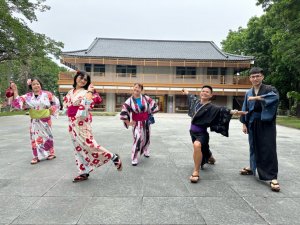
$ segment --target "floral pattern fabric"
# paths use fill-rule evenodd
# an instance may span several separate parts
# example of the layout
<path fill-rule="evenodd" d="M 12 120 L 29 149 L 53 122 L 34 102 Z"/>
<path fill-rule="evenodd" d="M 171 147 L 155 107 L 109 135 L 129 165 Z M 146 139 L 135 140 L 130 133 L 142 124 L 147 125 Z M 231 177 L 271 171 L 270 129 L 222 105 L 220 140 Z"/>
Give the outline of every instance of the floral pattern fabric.
<path fill-rule="evenodd" d="M 57 117 L 59 111 L 60 105 L 58 98 L 54 96 L 51 92 L 41 90 L 36 97 L 32 91 L 24 95 L 15 98 L 12 103 L 12 107 L 19 109 L 25 109 L 23 110 L 30 109 L 39 110 L 50 109 L 52 115 L 46 118 L 36 119 L 30 119 L 30 137 L 33 157 L 41 159 L 46 158 L 50 155 L 55 155 L 52 129 L 52 125 L 51 116 Z"/>
<path fill-rule="evenodd" d="M 89 111 L 93 109 L 95 103 L 100 103 L 102 100 L 98 93 L 93 94 L 93 100 L 88 100 L 85 96 L 87 92 L 86 90 L 82 89 L 76 91 L 76 93 L 74 89 L 71 89 L 64 98 L 64 108 L 66 109 L 71 106 L 77 106 L 78 108 L 76 115 L 68 118 L 69 124 L 69 132 L 74 148 L 75 159 L 79 174 L 87 174 L 96 168 L 106 163 L 112 158 L 113 154 L 105 148 L 97 143 L 94 137 L 91 124 L 92 120 L 92 116 Z"/>

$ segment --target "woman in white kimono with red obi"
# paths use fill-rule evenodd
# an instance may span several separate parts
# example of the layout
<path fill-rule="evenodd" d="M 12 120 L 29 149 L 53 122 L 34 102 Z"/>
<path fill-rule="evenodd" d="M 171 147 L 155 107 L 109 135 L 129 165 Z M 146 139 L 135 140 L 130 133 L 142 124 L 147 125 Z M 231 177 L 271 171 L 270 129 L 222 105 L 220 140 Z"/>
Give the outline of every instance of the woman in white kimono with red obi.
<path fill-rule="evenodd" d="M 159 111 L 158 106 L 155 101 L 146 95 L 142 95 L 141 93 L 143 89 L 143 84 L 136 83 L 133 87 L 133 93 L 131 97 L 126 100 L 122 107 L 120 115 L 120 119 L 123 120 L 125 127 L 127 128 L 132 125 L 133 136 L 134 142 L 133 142 L 131 158 L 132 160 L 132 165 L 135 166 L 138 164 L 138 154 L 143 155 L 147 158 L 150 157 L 150 152 L 149 148 L 150 142 L 150 124 L 154 122 L 152 115 L 153 114 Z"/>
<path fill-rule="evenodd" d="M 30 123 L 30 135 L 33 157 L 30 164 L 37 164 L 42 159 L 52 160 L 52 159 L 56 158 L 54 148 L 54 144 L 52 130 L 52 125 L 51 116 L 57 116 L 60 106 L 59 99 L 50 92 L 43 90 L 43 86 L 41 81 L 37 77 L 32 79 L 28 79 L 27 82 L 28 87 L 31 91 L 21 96 L 18 95 L 18 90 L 16 84 L 12 82 L 11 85 L 14 95 L 14 99 L 12 102 L 12 107 L 16 109 L 29 109 Z"/>
<path fill-rule="evenodd" d="M 93 109 L 94 105 L 102 102 L 102 100 L 98 93 L 96 93 L 92 84 L 90 76 L 85 71 L 77 71 L 77 72 L 74 78 L 73 89 L 70 90 L 64 98 L 64 108 L 66 109 L 69 123 L 69 132 L 73 143 L 76 163 L 79 173 L 80 174 L 73 179 L 73 182 L 80 182 L 88 179 L 89 173 L 97 167 L 100 167 L 111 160 L 120 172 L 122 168 L 122 163 L 119 156 L 116 154 L 112 153 L 98 144 L 94 138 L 91 125 L 92 120 L 92 116 L 89 111 Z"/>

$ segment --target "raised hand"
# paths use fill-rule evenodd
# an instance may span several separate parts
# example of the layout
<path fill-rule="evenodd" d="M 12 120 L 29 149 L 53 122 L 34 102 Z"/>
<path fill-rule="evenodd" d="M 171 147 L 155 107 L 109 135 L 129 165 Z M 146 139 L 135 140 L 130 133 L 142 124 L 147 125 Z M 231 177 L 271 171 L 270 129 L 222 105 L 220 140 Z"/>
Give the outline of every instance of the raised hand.
<path fill-rule="evenodd" d="M 92 83 L 91 83 L 88 88 L 88 91 L 94 92 L 95 89 Z"/>
<path fill-rule="evenodd" d="M 183 88 L 181 91 L 182 91 L 182 94 L 188 95 L 189 93 L 189 91 Z"/>
<path fill-rule="evenodd" d="M 240 115 L 245 115 L 249 112 L 245 111 L 239 111 L 235 109 L 236 110 L 232 110 L 231 109 L 230 114 L 235 115 L 242 116 Z"/>

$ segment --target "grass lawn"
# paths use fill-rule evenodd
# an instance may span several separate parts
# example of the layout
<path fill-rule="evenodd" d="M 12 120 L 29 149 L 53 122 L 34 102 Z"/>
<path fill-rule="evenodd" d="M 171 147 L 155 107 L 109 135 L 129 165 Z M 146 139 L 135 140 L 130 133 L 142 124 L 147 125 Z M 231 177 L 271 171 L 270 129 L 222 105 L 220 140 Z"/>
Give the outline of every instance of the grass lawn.
<path fill-rule="evenodd" d="M 22 115 L 26 115 L 26 111 L 15 111 L 11 112 L 0 112 L 0 117 L 3 116 L 7 116 Z M 92 112 L 92 115 L 95 116 L 114 116 L 118 114 L 117 112 L 99 112 L 96 111 Z"/>
<path fill-rule="evenodd" d="M 92 111 L 92 115 L 95 116 L 115 116 L 119 113 L 117 112 L 102 112 Z"/>
<path fill-rule="evenodd" d="M 9 116 L 22 115 L 26 115 L 26 111 L 15 111 L 11 112 L 0 112 L 0 117 L 3 116 Z"/>
<path fill-rule="evenodd" d="M 293 128 L 300 129 L 300 119 L 295 117 L 290 117 L 279 116 L 276 120 L 278 125 L 280 125 Z"/>

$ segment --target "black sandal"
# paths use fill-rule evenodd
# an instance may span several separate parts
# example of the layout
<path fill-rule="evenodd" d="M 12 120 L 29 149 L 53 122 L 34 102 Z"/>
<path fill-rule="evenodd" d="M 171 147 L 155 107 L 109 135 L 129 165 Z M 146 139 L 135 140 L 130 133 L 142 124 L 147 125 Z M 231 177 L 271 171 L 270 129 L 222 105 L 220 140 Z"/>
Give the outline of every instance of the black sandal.
<path fill-rule="evenodd" d="M 88 179 L 89 175 L 90 174 L 82 174 L 78 176 L 73 179 L 73 183 L 84 181 Z"/>
<path fill-rule="evenodd" d="M 113 162 L 119 172 L 120 171 L 122 170 L 122 162 L 119 155 L 117 154 L 115 154 L 115 158 L 114 156 Z"/>

